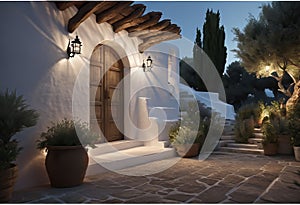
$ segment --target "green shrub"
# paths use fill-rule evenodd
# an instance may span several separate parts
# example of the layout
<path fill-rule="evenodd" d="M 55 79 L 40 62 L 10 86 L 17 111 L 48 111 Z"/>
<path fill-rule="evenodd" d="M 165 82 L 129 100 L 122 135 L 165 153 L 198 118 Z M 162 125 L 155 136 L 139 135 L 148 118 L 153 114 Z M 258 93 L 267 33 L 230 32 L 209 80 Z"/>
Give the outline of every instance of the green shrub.
<path fill-rule="evenodd" d="M 278 141 L 278 128 L 277 128 L 269 121 L 267 121 L 263 123 L 261 129 L 263 133 L 264 137 L 263 136 L 263 140 L 262 142 L 264 145 L 270 143 L 277 143 Z"/>
<path fill-rule="evenodd" d="M 170 131 L 169 135 L 170 139 L 170 143 L 174 145 L 181 144 L 190 144 L 199 143 L 199 137 L 198 132 L 186 126 L 180 126 L 178 123 L 177 125 L 173 127 Z"/>
<path fill-rule="evenodd" d="M 261 105 L 257 104 L 246 104 L 239 109 L 236 115 L 235 132 L 235 141 L 239 143 L 247 143 L 249 138 L 253 137 L 254 135 L 254 127 L 257 126 L 258 122 L 260 118 L 261 110 Z"/>
<path fill-rule="evenodd" d="M 6 169 L 10 167 L 12 163 L 14 163 L 21 150 L 16 139 L 11 139 L 15 134 L 22 131 L 23 129 L 34 126 L 37 123 L 38 115 L 36 111 L 32 109 L 29 109 L 29 107 L 26 103 L 22 95 L 17 96 L 16 91 L 9 92 L 7 89 L 5 92 L 0 92 L 0 170 Z"/>
<path fill-rule="evenodd" d="M 251 119 L 247 119 L 243 120 L 237 119 L 235 125 L 235 141 L 239 143 L 248 143 L 248 139 L 254 136 L 254 121 Z"/>
<path fill-rule="evenodd" d="M 221 117 L 219 113 L 215 112 L 211 112 L 210 108 L 206 108 L 208 110 L 204 110 L 205 108 L 201 107 L 201 110 L 206 113 L 209 113 L 209 115 L 204 114 L 202 118 L 199 111 L 199 106 L 196 102 L 194 103 L 190 103 L 187 111 L 187 115 L 183 117 L 182 122 L 177 124 L 170 129 L 169 134 L 169 139 L 172 144 L 181 144 L 188 143 L 186 144 L 198 143 L 203 144 L 207 136 L 209 130 L 210 124 L 213 129 L 218 130 L 222 129 L 222 123 L 221 121 L 225 119 Z"/>
<path fill-rule="evenodd" d="M 96 134 L 91 132 L 90 131 L 87 124 L 79 121 L 75 121 L 66 119 L 63 119 L 63 120 L 57 123 L 52 122 L 52 126 L 48 127 L 47 131 L 42 133 L 39 140 L 37 140 L 37 148 L 39 149 L 43 149 L 48 147 L 49 146 L 76 146 L 81 145 L 84 147 L 89 146 L 93 148 L 95 147 L 95 142 L 99 139 L 99 135 Z"/>
<path fill-rule="evenodd" d="M 282 117 L 281 114 L 281 110 L 279 102 L 275 101 L 274 101 L 270 103 L 272 104 L 270 105 L 264 106 L 263 111 L 261 115 L 261 117 L 262 119 L 266 117 L 274 119 L 277 118 L 277 119 Z"/>

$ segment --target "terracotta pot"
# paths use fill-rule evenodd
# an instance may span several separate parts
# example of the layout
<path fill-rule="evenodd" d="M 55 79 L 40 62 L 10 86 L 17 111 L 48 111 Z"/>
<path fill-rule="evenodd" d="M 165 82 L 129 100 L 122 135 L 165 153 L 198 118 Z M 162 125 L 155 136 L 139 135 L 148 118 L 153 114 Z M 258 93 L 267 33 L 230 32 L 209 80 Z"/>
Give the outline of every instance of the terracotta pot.
<path fill-rule="evenodd" d="M 293 148 L 291 144 L 291 140 L 289 135 L 279 135 L 278 138 L 278 148 L 277 152 L 278 154 L 291 155 L 293 154 Z"/>
<path fill-rule="evenodd" d="M 18 170 L 17 166 L 16 165 L 12 165 L 11 168 L 4 170 L 0 171 L 0 202 L 4 203 L 5 202 L 9 202 L 9 201 L 11 198 L 14 186 L 16 181 Z"/>
<path fill-rule="evenodd" d="M 264 155 L 266 155 L 270 156 L 275 155 L 277 154 L 278 144 L 276 143 L 266 143 L 268 144 L 264 144 L 263 147 L 264 151 Z"/>
<path fill-rule="evenodd" d="M 177 152 L 179 156 L 186 158 L 194 157 L 199 155 L 200 147 L 200 143 L 197 143 L 193 144 L 180 144 L 175 146 Z"/>
<path fill-rule="evenodd" d="M 300 161 L 300 147 L 296 146 L 293 147 L 294 151 L 295 159 L 296 161 Z"/>
<path fill-rule="evenodd" d="M 60 188 L 77 186 L 83 183 L 83 179 L 84 179 L 89 160 L 88 155 L 85 149 L 81 146 L 49 146 L 45 162 L 46 168 L 51 185 L 51 186 Z"/>

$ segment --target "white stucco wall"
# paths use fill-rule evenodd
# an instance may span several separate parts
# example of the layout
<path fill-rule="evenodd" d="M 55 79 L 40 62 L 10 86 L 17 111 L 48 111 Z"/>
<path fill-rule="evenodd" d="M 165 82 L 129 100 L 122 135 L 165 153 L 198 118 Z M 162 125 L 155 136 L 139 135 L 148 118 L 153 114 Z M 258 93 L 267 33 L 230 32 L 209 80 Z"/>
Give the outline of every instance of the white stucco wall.
<path fill-rule="evenodd" d="M 22 94 L 30 106 L 38 111 L 40 117 L 36 126 L 16 135 L 23 149 L 17 161 L 19 172 L 15 189 L 20 189 L 48 183 L 44 162 L 45 156 L 36 149 L 36 140 L 51 122 L 59 120 L 65 117 L 70 118 L 78 116 L 85 121 L 89 121 L 89 59 L 95 47 L 100 43 L 109 45 L 115 49 L 121 57 L 127 57 L 128 61 L 125 65 L 124 73 L 131 76 L 125 83 L 125 87 L 132 87 L 138 83 L 160 81 L 163 87 L 168 86 L 168 77 L 167 71 L 168 55 L 159 55 L 153 51 L 143 54 L 139 53 L 137 47 L 140 39 L 134 38 L 129 38 L 126 31 L 114 33 L 108 23 L 96 24 L 94 14 L 83 22 L 73 34 L 68 33 L 66 27 L 68 19 L 75 14 L 76 8 L 70 8 L 62 12 L 57 9 L 54 3 L 48 2 L 0 2 L 0 41 L 1 49 L 0 89 L 16 89 L 18 94 Z M 77 55 L 73 58 L 67 59 L 66 49 L 69 39 L 74 39 L 77 33 L 83 44 L 81 55 Z M 142 62 L 150 53 L 154 61 L 154 67 L 152 72 L 144 73 L 141 68 Z M 125 92 L 125 101 L 130 99 L 132 88 Z M 175 77 L 169 81 L 178 90 Z M 156 95 L 158 104 L 164 100 Z M 178 73 L 178 66 L 174 66 L 174 71 Z M 125 119 L 125 127 L 127 127 L 128 119 Z M 179 56 L 178 51 L 173 49 L 176 55 Z M 179 60 L 175 58 L 175 63 Z"/>

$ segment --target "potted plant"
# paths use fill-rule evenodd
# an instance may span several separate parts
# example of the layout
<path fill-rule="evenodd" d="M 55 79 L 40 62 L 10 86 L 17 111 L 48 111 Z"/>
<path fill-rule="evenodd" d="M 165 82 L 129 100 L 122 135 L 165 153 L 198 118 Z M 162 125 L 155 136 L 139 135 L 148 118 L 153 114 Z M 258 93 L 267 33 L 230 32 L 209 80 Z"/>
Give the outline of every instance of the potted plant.
<path fill-rule="evenodd" d="M 288 124 L 289 124 L 287 118 L 286 120 L 285 111 L 280 106 L 278 102 L 272 102 L 272 104 L 265 107 L 263 114 L 265 115 L 263 115 L 273 126 L 275 131 L 276 131 L 278 139 L 278 146 L 277 153 L 280 154 L 292 154 L 293 152 L 293 148 L 291 144 L 291 139 Z"/>
<path fill-rule="evenodd" d="M 200 150 L 200 137 L 197 131 L 191 129 L 190 127 L 186 126 L 180 126 L 179 123 L 177 124 L 171 128 L 169 135 L 170 139 L 170 142 L 175 149 L 179 156 L 187 158 L 190 157 L 194 157 L 198 155 Z"/>
<path fill-rule="evenodd" d="M 271 121 L 273 123 L 278 135 L 278 148 L 277 152 L 278 154 L 291 155 L 293 154 L 293 150 L 290 133 L 288 125 L 289 123 L 287 119 L 283 117 L 280 117 L 275 120 Z"/>
<path fill-rule="evenodd" d="M 296 161 L 300 161 L 300 103 L 298 103 L 293 106 L 293 107 L 288 113 L 289 123 L 289 127 L 291 135 L 294 152 L 295 157 Z"/>
<path fill-rule="evenodd" d="M 213 129 L 221 129 L 220 125 L 223 118 L 221 118 L 220 114 L 202 106 L 202 105 L 195 102 L 190 102 L 187 110 L 188 114 L 182 118 L 181 124 L 178 123 L 170 129 L 169 136 L 170 141 L 172 145 L 176 150 L 179 156 L 184 157 L 194 157 L 198 155 L 206 139 L 209 129 L 211 122 Z"/>
<path fill-rule="evenodd" d="M 17 175 L 18 168 L 15 162 L 22 148 L 18 146 L 18 141 L 12 138 L 16 135 L 15 134 L 21 131 L 25 128 L 31 127 L 37 124 L 38 115 L 36 111 L 29 108 L 22 96 L 23 95 L 17 96 L 16 91 L 9 92 L 7 89 L 6 92 L 0 92 L 0 202 L 7 202 L 10 200 L 13 189 Z"/>
<path fill-rule="evenodd" d="M 79 121 L 75 121 L 66 119 L 64 119 L 56 124 L 52 122 L 52 126 L 48 127 L 47 131 L 42 133 L 39 140 L 37 142 L 37 148 L 41 150 L 46 149 L 47 155 L 46 154 L 45 164 L 47 172 L 52 187 L 71 187 L 79 185 L 83 183 L 88 163 L 87 145 L 93 148 L 95 147 L 95 142 L 99 139 L 99 135 L 91 132 L 90 131 L 87 124 Z"/>
<path fill-rule="evenodd" d="M 267 155 L 275 155 L 277 154 L 278 142 L 278 133 L 273 124 L 269 121 L 264 121 L 262 125 L 262 129 L 261 127 L 263 134 L 264 134 L 262 143 L 263 145 L 264 154 Z"/>

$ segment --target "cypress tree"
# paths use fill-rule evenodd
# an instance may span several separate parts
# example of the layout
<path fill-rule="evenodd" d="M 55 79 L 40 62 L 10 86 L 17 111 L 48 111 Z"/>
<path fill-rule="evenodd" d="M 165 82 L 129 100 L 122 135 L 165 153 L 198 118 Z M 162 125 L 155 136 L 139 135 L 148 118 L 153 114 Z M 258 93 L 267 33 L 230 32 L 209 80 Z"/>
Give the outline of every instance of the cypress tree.
<path fill-rule="evenodd" d="M 193 52 L 193 59 L 194 69 L 200 73 L 201 73 L 201 69 L 203 69 L 201 63 L 202 41 L 201 43 L 201 32 L 199 28 L 197 28 L 196 31 L 196 38 L 194 43 Z M 194 89 L 198 91 L 207 91 L 207 90 L 201 78 L 198 74 L 195 73 L 196 77 L 195 78 L 195 85 Z"/>
<path fill-rule="evenodd" d="M 219 27 L 220 21 L 220 15 L 219 10 L 216 14 L 211 10 L 208 9 L 206 13 L 206 21 L 203 26 L 203 49 L 210 58 L 214 64 L 220 76 L 222 76 L 225 68 L 227 53 L 227 49 L 225 46 L 225 37 L 224 26 Z"/>

